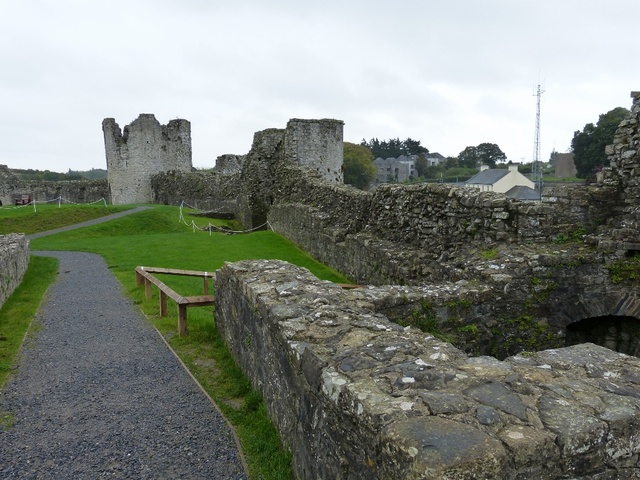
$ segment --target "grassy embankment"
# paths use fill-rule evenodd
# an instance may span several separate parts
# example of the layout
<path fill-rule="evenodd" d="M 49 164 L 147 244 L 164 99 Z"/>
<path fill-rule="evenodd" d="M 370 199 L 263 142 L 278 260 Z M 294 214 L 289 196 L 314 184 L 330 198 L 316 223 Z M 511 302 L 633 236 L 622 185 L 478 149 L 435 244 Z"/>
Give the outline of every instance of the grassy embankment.
<path fill-rule="evenodd" d="M 127 292 L 146 314 L 214 400 L 235 428 L 241 442 L 249 466 L 251 478 L 268 479 L 285 479 L 290 477 L 290 457 L 280 444 L 277 433 L 268 418 L 262 397 L 252 390 L 250 384 L 233 361 L 216 329 L 210 308 L 191 308 L 188 314 L 189 336 L 177 337 L 177 313 L 175 308 L 169 307 L 169 317 L 159 318 L 157 292 L 152 299 L 145 299 L 143 288 L 136 286 L 134 268 L 139 265 L 211 271 L 218 269 L 224 262 L 246 259 L 282 259 L 309 269 L 320 278 L 333 281 L 346 282 L 344 278 L 324 265 L 320 264 L 282 237 L 268 230 L 242 235 L 229 235 L 195 231 L 178 221 L 178 207 L 156 206 L 152 209 L 95 226 L 32 240 L 31 247 L 34 254 L 39 250 L 77 250 L 97 253 L 101 255 Z M 33 277 L 28 275 L 21 287 L 32 304 L 38 304 L 49 281 L 53 277 L 51 259 L 35 256 L 29 269 L 44 268 L 49 276 L 32 272 L 43 284 L 37 292 Z M 201 295 L 202 280 L 185 277 L 165 276 L 162 280 L 182 295 Z M 0 332 L 7 329 L 7 318 L 24 317 L 27 325 L 33 317 L 34 311 L 7 315 L 0 311 Z M 193 219 L 198 225 L 206 225 L 207 221 L 220 224 L 224 222 L 186 216 L 187 223 Z"/>
<path fill-rule="evenodd" d="M 126 210 L 131 209 L 133 206 L 105 206 L 101 203 L 86 205 L 63 204 L 59 206 L 56 204 L 32 205 L 17 207 L 6 207 L 0 208 L 0 235 L 11 233 L 18 233 L 31 234 L 79 223 Z"/>

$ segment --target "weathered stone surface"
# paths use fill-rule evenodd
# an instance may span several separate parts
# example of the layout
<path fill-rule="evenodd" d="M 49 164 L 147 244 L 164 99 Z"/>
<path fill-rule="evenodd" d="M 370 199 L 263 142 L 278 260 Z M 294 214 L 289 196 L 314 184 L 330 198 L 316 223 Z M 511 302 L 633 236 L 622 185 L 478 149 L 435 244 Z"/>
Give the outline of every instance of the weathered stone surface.
<path fill-rule="evenodd" d="M 0 165 L 0 205 L 4 206 L 13 204 L 15 194 L 30 193 L 25 191 L 20 191 L 20 186 L 21 182 L 19 180 L 9 169 L 6 165 Z"/>
<path fill-rule="evenodd" d="M 327 119 L 291 119 L 287 124 L 285 135 L 284 151 L 285 161 L 314 171 L 327 182 L 341 184 L 343 180 L 342 166 L 343 162 L 343 130 L 344 124 L 341 120 Z"/>
<path fill-rule="evenodd" d="M 408 287 L 381 287 L 347 291 L 316 279 L 307 271 L 279 261 L 249 261 L 226 265 L 216 273 L 216 321 L 234 356 L 256 388 L 262 390 L 269 412 L 294 456 L 294 468 L 299 478 L 471 479 L 476 478 L 633 478 L 638 477 L 640 404 L 639 398 L 640 359 L 588 344 L 510 357 L 502 361 L 489 357 L 469 357 L 447 343 L 412 328 L 402 328 L 380 313 L 379 305 L 402 305 L 404 294 L 419 295 Z M 447 287 L 464 296 L 465 286 Z"/>
<path fill-rule="evenodd" d="M 527 416 L 526 407 L 521 400 L 519 396 L 507 388 L 504 384 L 494 381 L 490 381 L 485 384 L 470 388 L 463 393 L 481 403 L 517 417 L 523 421 L 527 421 Z"/>
<path fill-rule="evenodd" d="M 29 242 L 23 234 L 10 234 L 8 235 L 0 235 L 0 308 L 21 282 L 24 275 L 28 267 L 30 256 Z"/>

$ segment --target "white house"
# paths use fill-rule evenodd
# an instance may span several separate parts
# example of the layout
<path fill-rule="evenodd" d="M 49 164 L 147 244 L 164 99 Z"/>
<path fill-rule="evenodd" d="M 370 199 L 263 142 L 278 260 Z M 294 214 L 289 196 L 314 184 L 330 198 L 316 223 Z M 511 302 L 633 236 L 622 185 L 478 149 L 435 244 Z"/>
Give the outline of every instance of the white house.
<path fill-rule="evenodd" d="M 477 188 L 483 191 L 491 191 L 504 194 L 508 197 L 521 199 L 532 200 L 540 199 L 539 193 L 535 191 L 535 183 L 529 179 L 518 171 L 518 164 L 510 164 L 507 169 L 490 169 L 485 165 L 482 166 L 480 172 L 465 182 L 465 186 Z"/>

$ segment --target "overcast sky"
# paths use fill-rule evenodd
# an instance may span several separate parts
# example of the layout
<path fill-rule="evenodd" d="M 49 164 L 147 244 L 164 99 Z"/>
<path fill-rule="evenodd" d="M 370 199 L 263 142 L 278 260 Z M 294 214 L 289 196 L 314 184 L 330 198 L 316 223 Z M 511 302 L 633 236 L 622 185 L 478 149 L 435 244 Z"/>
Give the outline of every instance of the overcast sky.
<path fill-rule="evenodd" d="M 466 147 L 486 142 L 497 144 L 511 161 L 533 160 L 538 81 L 543 85 L 541 108 L 541 159 L 547 161 L 552 150 L 568 151 L 574 132 L 615 107 L 631 108 L 630 91 L 640 89 L 639 0 L 384 0 L 274 0 L 268 1 L 220 0 L 0 0 L 0 165 L 58 171 L 106 168 L 101 122 L 112 116 L 122 129 L 141 113 L 153 113 L 162 124 L 179 117 L 191 121 L 194 167 L 211 167 L 221 153 L 247 154 L 255 131 L 285 127 L 289 118 L 335 118 L 345 121 L 344 140 L 357 143 L 364 139 L 415 138 L 431 151 L 454 157 Z"/>

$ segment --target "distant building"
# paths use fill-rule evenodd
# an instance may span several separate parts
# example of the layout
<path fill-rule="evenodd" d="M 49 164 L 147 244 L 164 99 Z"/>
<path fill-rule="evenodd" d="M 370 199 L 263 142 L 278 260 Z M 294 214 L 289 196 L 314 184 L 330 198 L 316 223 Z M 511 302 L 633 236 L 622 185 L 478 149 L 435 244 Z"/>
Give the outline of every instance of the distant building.
<path fill-rule="evenodd" d="M 429 153 L 425 156 L 428 162 L 428 166 L 437 166 L 445 162 L 446 158 L 442 155 L 436 152 L 432 153 Z"/>
<path fill-rule="evenodd" d="M 375 184 L 390 182 L 405 182 L 417 178 L 418 174 L 416 164 L 419 155 L 402 155 L 396 158 L 392 157 L 385 158 L 379 157 L 374 160 L 374 165 L 377 169 L 375 180 Z M 442 155 L 437 153 L 428 153 L 426 157 L 429 167 L 439 165 L 445 162 L 446 158 Z"/>
<path fill-rule="evenodd" d="M 504 194 L 508 197 L 523 200 L 540 200 L 540 194 L 535 190 L 535 186 L 533 182 L 518 171 L 518 164 L 510 164 L 507 169 L 491 169 L 483 165 L 480 172 L 465 182 L 464 186 L 477 188 L 483 191 L 490 191 Z"/>
<path fill-rule="evenodd" d="M 398 182 L 405 182 L 417 177 L 415 161 L 418 157 L 414 155 L 408 156 L 403 155 L 397 158 L 391 157 L 384 159 L 381 156 L 374 160 L 374 165 L 377 169 L 375 180 L 375 183 Z"/>

